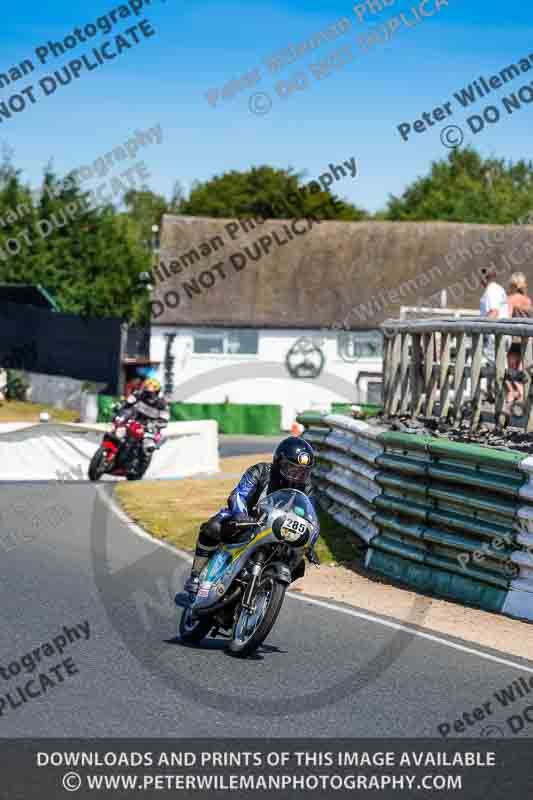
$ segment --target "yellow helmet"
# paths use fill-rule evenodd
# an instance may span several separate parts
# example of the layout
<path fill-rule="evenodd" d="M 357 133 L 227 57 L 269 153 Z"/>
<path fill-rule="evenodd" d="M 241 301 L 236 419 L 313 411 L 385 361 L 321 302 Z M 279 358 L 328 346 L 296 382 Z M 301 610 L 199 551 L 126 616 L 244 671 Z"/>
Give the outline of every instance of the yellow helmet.
<path fill-rule="evenodd" d="M 148 378 L 144 383 L 142 387 L 141 399 L 150 404 L 154 402 L 157 398 L 159 394 L 161 389 L 161 385 L 158 379 L 152 378 Z"/>
<path fill-rule="evenodd" d="M 143 385 L 143 389 L 152 392 L 159 393 L 161 389 L 160 381 L 154 378 L 150 378 L 145 381 Z"/>

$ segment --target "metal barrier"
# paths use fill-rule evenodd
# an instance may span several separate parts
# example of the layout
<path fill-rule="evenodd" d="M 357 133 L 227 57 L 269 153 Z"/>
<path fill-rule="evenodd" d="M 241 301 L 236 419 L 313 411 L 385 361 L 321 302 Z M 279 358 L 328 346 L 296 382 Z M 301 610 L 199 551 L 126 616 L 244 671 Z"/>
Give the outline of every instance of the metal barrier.
<path fill-rule="evenodd" d="M 320 505 L 331 517 L 367 543 L 366 565 L 370 570 L 392 577 L 418 590 L 436 594 L 492 611 L 533 620 L 533 459 L 520 454 L 474 445 L 457 443 L 429 436 L 391 432 L 386 428 L 340 415 L 303 414 L 297 419 L 305 428 L 304 437 L 316 448 L 317 460 L 314 481 Z"/>

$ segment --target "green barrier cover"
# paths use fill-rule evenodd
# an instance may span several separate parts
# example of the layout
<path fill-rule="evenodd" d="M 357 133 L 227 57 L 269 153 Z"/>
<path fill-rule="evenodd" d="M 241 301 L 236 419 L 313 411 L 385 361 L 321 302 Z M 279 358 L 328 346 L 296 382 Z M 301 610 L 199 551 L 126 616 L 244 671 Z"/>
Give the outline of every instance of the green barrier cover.
<path fill-rule="evenodd" d="M 281 407 L 276 405 L 233 404 L 187 403 L 170 403 L 171 421 L 187 421 L 216 420 L 221 434 L 239 434 L 278 435 L 281 430 Z"/>
<path fill-rule="evenodd" d="M 383 406 L 375 404 L 356 404 L 361 410 L 362 415 L 367 418 L 376 416 L 383 411 Z M 341 403 L 331 403 L 331 414 L 342 414 L 352 416 L 352 408 L 351 404 Z"/>
<path fill-rule="evenodd" d="M 474 469 L 469 466 L 463 466 L 459 463 L 448 461 L 427 461 L 389 453 L 385 453 L 376 459 L 376 463 L 385 470 L 415 476 L 430 478 L 441 481 L 471 486 L 491 492 L 499 493 L 518 498 L 520 488 L 525 480 L 522 473 L 505 471 L 500 473 L 479 468 Z"/>
<path fill-rule="evenodd" d="M 330 433 L 331 427 L 325 420 L 323 413 L 315 411 L 306 411 L 297 415 L 297 422 L 306 427 L 322 427 Z"/>
<path fill-rule="evenodd" d="M 507 589 L 488 585 L 465 576 L 405 559 L 395 554 L 378 550 L 373 550 L 368 565 L 369 569 L 395 579 L 423 592 L 429 592 L 468 604 L 477 606 L 489 611 L 498 612 L 502 610 L 507 594 Z"/>
<path fill-rule="evenodd" d="M 519 463 L 523 460 L 525 454 L 505 451 L 479 445 L 459 443 L 424 435 L 410 434 L 395 432 L 386 432 L 378 436 L 379 441 L 387 448 L 392 448 L 410 450 L 424 450 L 437 457 L 442 458 L 457 459 L 463 461 L 477 462 L 481 465 L 510 470 L 518 470 Z"/>
<path fill-rule="evenodd" d="M 404 498 L 400 498 L 385 493 L 376 497 L 373 502 L 374 506 L 381 512 L 414 518 L 428 525 L 435 525 L 443 531 L 443 537 L 448 529 L 479 540 L 476 548 L 479 548 L 485 540 L 501 539 L 505 542 L 515 542 L 516 534 L 511 523 L 500 525 L 493 518 L 488 522 L 464 514 L 417 503 L 410 498 L 407 504 Z"/>
<path fill-rule="evenodd" d="M 432 528 L 428 525 L 407 523 L 401 518 L 377 513 L 373 520 L 376 525 L 387 532 L 393 539 L 397 534 L 401 538 L 407 537 L 414 540 L 413 544 L 423 549 L 431 555 L 437 547 L 446 552 L 448 556 L 458 563 L 457 558 L 462 552 L 473 553 L 481 550 L 482 543 L 478 541 L 474 537 L 468 538 L 463 535 L 452 534 L 442 529 Z M 509 556 L 512 551 L 511 547 L 497 548 L 493 547 L 491 542 L 486 542 L 482 552 L 484 557 L 491 558 L 498 562 L 505 562 L 509 560 Z M 484 573 L 485 567 L 482 566 L 480 572 Z M 488 570 L 494 565 L 488 564 Z"/>
<path fill-rule="evenodd" d="M 273 405 L 206 404 L 170 403 L 171 421 L 191 421 L 214 420 L 218 421 L 220 433 L 238 434 L 277 435 L 281 432 L 281 407 Z M 113 416 L 112 407 L 119 399 L 104 395 L 98 395 L 98 422 L 110 422 Z"/>
<path fill-rule="evenodd" d="M 446 484 L 434 481 L 427 481 L 404 478 L 398 475 L 381 472 L 376 476 L 375 481 L 384 489 L 395 490 L 404 494 L 422 495 L 437 501 L 446 501 L 460 507 L 466 514 L 473 514 L 477 511 L 483 511 L 508 517 L 513 519 L 516 513 L 516 504 L 499 498 L 492 498 L 490 494 L 474 489 L 474 487 L 469 491 L 468 486 L 464 486 L 464 490 L 454 490 Z"/>

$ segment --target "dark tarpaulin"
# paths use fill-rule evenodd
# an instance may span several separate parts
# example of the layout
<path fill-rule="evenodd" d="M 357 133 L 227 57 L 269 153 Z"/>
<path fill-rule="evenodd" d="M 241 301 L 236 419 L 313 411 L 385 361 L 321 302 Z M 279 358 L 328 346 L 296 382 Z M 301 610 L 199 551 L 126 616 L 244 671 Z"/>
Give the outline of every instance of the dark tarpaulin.
<path fill-rule="evenodd" d="M 107 383 L 106 391 L 113 394 L 118 392 L 121 355 L 121 318 L 90 318 L 11 303 L 0 303 L 0 367 L 64 376 L 88 381 Z"/>

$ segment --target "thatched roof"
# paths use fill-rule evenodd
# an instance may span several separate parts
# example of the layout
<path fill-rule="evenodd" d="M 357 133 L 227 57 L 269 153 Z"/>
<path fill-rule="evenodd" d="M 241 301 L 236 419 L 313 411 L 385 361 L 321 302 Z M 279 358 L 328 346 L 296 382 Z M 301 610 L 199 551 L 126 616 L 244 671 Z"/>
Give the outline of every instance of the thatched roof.
<path fill-rule="evenodd" d="M 160 260 L 164 265 L 155 276 L 153 324 L 186 325 L 323 328 L 346 322 L 349 327 L 371 327 L 398 313 L 400 306 L 419 304 L 444 288 L 449 288 L 448 306 L 478 308 L 480 292 L 478 270 L 493 263 L 499 271 L 499 282 L 506 284 L 511 272 L 523 271 L 533 280 L 533 227 L 474 225 L 438 222 L 424 223 L 356 222 L 268 221 L 254 227 L 241 221 L 165 215 L 162 223 Z"/>

